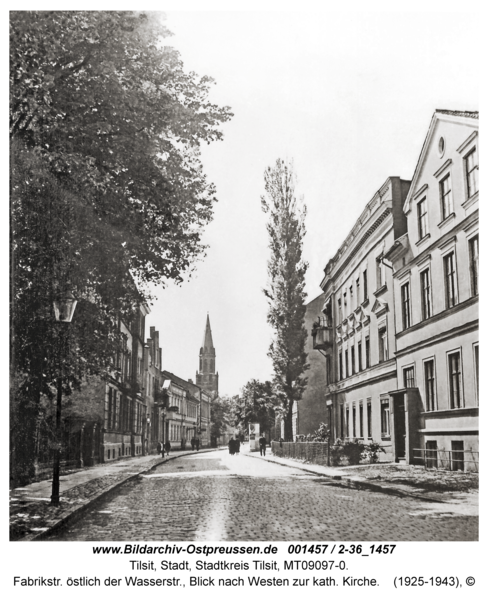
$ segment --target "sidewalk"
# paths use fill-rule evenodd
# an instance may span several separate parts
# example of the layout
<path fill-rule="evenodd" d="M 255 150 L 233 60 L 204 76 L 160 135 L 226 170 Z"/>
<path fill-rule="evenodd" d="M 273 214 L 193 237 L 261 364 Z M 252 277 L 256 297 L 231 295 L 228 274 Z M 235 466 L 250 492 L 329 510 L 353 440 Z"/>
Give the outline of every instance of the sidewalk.
<path fill-rule="evenodd" d="M 30 541 L 42 539 L 47 532 L 62 525 L 74 516 L 79 514 L 93 502 L 133 478 L 150 470 L 155 466 L 177 457 L 198 453 L 191 450 L 185 451 L 171 451 L 169 456 L 162 457 L 154 454 L 145 456 L 128 458 L 83 469 L 60 477 L 60 503 L 58 507 L 50 504 L 52 485 L 52 479 L 33 483 L 23 487 L 10 490 L 10 541 Z M 215 451 L 214 447 L 199 450 L 199 453 Z"/>
<path fill-rule="evenodd" d="M 242 452 L 254 458 L 297 469 L 337 481 L 337 485 L 369 490 L 397 496 L 415 498 L 433 506 L 435 504 L 444 505 L 444 509 L 438 507 L 437 512 L 449 512 L 455 514 L 478 515 L 479 511 L 478 499 L 479 499 L 478 491 L 465 491 L 461 492 L 455 491 L 422 491 L 414 488 L 410 485 L 391 481 L 377 481 L 373 483 L 365 476 L 361 476 L 361 470 L 357 466 L 351 467 L 331 467 L 307 463 L 297 460 L 278 457 L 273 455 L 270 448 L 266 449 L 266 456 L 260 456 L 257 451 L 252 452 L 245 446 Z M 370 466 L 364 465 L 364 473 Z M 373 468 L 379 465 L 371 465 Z"/>

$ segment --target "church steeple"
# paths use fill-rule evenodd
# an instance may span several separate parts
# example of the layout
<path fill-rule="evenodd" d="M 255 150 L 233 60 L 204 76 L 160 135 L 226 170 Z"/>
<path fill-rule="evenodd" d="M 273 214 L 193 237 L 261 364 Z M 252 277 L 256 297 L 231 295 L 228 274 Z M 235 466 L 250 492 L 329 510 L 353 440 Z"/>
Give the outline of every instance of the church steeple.
<path fill-rule="evenodd" d="M 200 353 L 203 351 L 209 351 L 213 350 L 215 355 L 215 350 L 213 344 L 211 329 L 210 324 L 209 315 L 207 312 L 207 317 L 205 330 L 203 340 L 202 347 Z"/>
<path fill-rule="evenodd" d="M 216 355 L 212 337 L 209 315 L 207 312 L 207 317 L 203 340 L 199 355 L 199 370 L 196 374 L 196 383 L 206 390 L 218 394 L 218 374 L 215 369 L 215 361 Z"/>

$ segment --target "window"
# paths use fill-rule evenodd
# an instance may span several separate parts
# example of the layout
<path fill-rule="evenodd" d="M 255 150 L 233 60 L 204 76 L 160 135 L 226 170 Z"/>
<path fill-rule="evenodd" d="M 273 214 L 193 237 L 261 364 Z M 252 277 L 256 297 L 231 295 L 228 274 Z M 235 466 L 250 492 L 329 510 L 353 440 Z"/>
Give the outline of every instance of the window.
<path fill-rule="evenodd" d="M 364 437 L 364 433 L 363 420 L 364 417 L 363 404 L 364 403 L 360 402 L 359 407 L 359 437 L 362 438 Z"/>
<path fill-rule="evenodd" d="M 112 389 L 113 388 L 109 387 L 108 394 L 108 400 L 107 421 L 107 429 L 111 429 L 111 427 L 113 419 L 112 412 L 113 414 L 112 397 Z"/>
<path fill-rule="evenodd" d="M 451 443 L 452 460 L 451 467 L 453 471 L 458 471 L 456 470 L 464 471 L 464 441 L 458 441 L 452 440 Z"/>
<path fill-rule="evenodd" d="M 356 407 L 357 406 L 353 405 L 352 412 L 352 437 L 355 438 L 356 438 Z"/>
<path fill-rule="evenodd" d="M 383 362 L 388 360 L 388 352 L 387 335 L 386 328 L 384 328 L 379 330 L 378 334 L 379 338 L 379 362 Z"/>
<path fill-rule="evenodd" d="M 327 384 L 331 384 L 332 383 L 331 374 L 331 356 L 329 355 L 330 356 L 326 356 L 326 378 Z"/>
<path fill-rule="evenodd" d="M 368 283 L 367 274 L 367 270 L 366 268 L 363 272 L 363 301 L 366 301 L 368 298 Z"/>
<path fill-rule="evenodd" d="M 444 257 L 444 270 L 445 292 L 445 299 L 446 309 L 452 307 L 457 304 L 457 296 L 456 275 L 455 268 L 454 251 Z"/>
<path fill-rule="evenodd" d="M 418 230 L 419 240 L 423 239 L 427 235 L 428 231 L 427 224 L 427 202 L 425 197 L 417 205 L 418 226 Z"/>
<path fill-rule="evenodd" d="M 408 282 L 401 286 L 402 315 L 402 321 L 403 329 L 406 329 L 410 327 L 411 323 L 410 295 L 410 283 Z"/>
<path fill-rule="evenodd" d="M 359 372 L 362 371 L 362 342 L 360 341 L 358 341 L 358 370 Z"/>
<path fill-rule="evenodd" d="M 368 438 L 372 438 L 372 408 L 371 401 L 367 401 L 367 432 Z"/>
<path fill-rule="evenodd" d="M 477 157 L 476 148 L 473 149 L 465 158 L 466 177 L 467 185 L 468 198 L 474 195 L 478 190 L 478 161 Z"/>
<path fill-rule="evenodd" d="M 351 346 L 351 374 L 352 376 L 355 372 L 355 348 L 354 346 L 355 345 Z"/>
<path fill-rule="evenodd" d="M 434 360 L 429 360 L 424 362 L 424 370 L 425 392 L 425 407 L 426 411 L 431 411 L 435 410 L 435 383 L 434 364 Z"/>
<path fill-rule="evenodd" d="M 347 307 L 347 292 L 348 291 L 344 292 L 343 298 L 344 316 L 344 318 L 346 318 L 348 314 Z"/>
<path fill-rule="evenodd" d="M 343 360 L 342 353 L 340 350 L 339 355 L 339 380 L 342 380 L 343 378 Z"/>
<path fill-rule="evenodd" d="M 450 409 L 462 408 L 461 378 L 461 360 L 459 352 L 455 352 L 448 355 L 449 383 L 450 405 Z"/>
<path fill-rule="evenodd" d="M 369 368 L 370 366 L 370 339 L 368 335 L 365 339 L 365 360 L 366 368 Z"/>
<path fill-rule="evenodd" d="M 453 213 L 453 204 L 451 186 L 451 179 L 449 173 L 445 178 L 441 180 L 440 184 L 441 208 L 442 220 L 446 219 L 450 215 Z"/>
<path fill-rule="evenodd" d="M 342 403 L 340 406 L 340 436 L 342 440 L 344 437 L 344 406 Z"/>
<path fill-rule="evenodd" d="M 345 377 L 347 378 L 349 375 L 349 365 L 348 354 L 348 350 L 346 349 L 344 353 L 345 371 Z"/>
<path fill-rule="evenodd" d="M 381 400 L 381 433 L 382 437 L 390 437 L 390 415 L 389 400 Z"/>
<path fill-rule="evenodd" d="M 356 299 L 357 307 L 359 307 L 361 302 L 360 297 L 360 280 L 358 277 L 356 280 Z"/>
<path fill-rule="evenodd" d="M 339 322 L 342 322 L 343 319 L 342 308 L 341 300 L 339 298 L 338 303 L 338 308 Z"/>
<path fill-rule="evenodd" d="M 376 266 L 377 284 L 377 289 L 380 289 L 385 283 L 385 273 L 384 269 L 385 269 L 384 265 L 382 261 L 382 257 L 378 257 L 380 258 L 377 258 Z"/>
<path fill-rule="evenodd" d="M 430 318 L 432 315 L 431 288 L 430 283 L 430 270 L 426 269 L 420 273 L 421 287 L 421 296 L 422 318 L 423 320 Z"/>
<path fill-rule="evenodd" d="M 471 295 L 474 296 L 478 295 L 479 292 L 478 285 L 479 252 L 478 235 L 469 240 L 469 263 L 471 282 Z"/>
<path fill-rule="evenodd" d="M 404 377 L 404 387 L 407 388 L 411 388 L 415 387 L 415 386 L 414 366 L 404 369 L 403 373 Z"/>
<path fill-rule="evenodd" d="M 479 345 L 477 344 L 475 345 L 474 346 L 474 359 L 475 381 L 475 385 L 477 402 L 479 405 Z"/>
<path fill-rule="evenodd" d="M 349 289 L 350 293 L 350 302 L 351 312 L 353 309 L 354 304 L 353 299 L 353 286 L 351 285 Z"/>
<path fill-rule="evenodd" d="M 346 407 L 346 417 L 345 415 L 346 421 L 346 437 L 350 437 L 350 431 L 349 412 L 349 407 Z"/>

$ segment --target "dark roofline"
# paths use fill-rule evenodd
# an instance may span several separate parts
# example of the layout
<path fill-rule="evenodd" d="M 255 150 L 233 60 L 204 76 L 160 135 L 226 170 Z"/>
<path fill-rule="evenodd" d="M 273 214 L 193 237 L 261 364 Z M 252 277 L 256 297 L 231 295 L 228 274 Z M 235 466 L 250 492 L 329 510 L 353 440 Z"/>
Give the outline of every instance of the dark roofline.
<path fill-rule="evenodd" d="M 464 111 L 445 109 L 436 109 L 435 112 L 437 113 L 450 115 L 455 116 L 465 117 L 479 119 L 479 111 Z"/>

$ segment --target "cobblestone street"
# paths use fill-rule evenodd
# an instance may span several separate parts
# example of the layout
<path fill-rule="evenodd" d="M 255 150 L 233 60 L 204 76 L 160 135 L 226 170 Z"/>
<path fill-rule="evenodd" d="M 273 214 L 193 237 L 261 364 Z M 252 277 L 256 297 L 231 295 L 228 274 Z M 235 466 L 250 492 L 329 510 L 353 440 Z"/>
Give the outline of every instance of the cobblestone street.
<path fill-rule="evenodd" d="M 118 540 L 139 541 L 183 540 L 218 541 L 274 540 L 279 541 L 312 540 L 399 541 L 461 541 L 478 539 L 478 517 L 453 513 L 449 504 L 425 501 L 367 489 L 353 489 L 342 483 L 297 469 L 268 462 L 243 454 L 234 456 L 217 451 L 178 458 L 160 465 L 150 472 L 127 483 L 89 509 L 80 520 L 69 525 L 49 539 L 61 541 L 114 541 Z"/>

